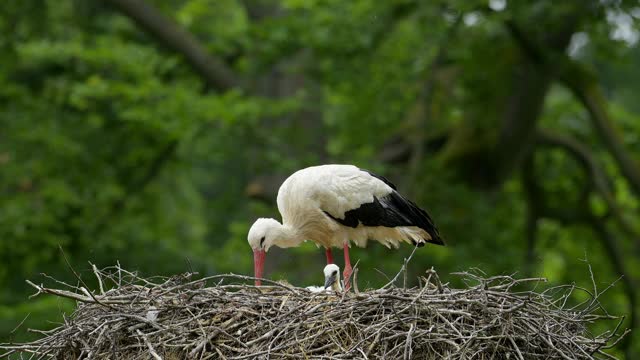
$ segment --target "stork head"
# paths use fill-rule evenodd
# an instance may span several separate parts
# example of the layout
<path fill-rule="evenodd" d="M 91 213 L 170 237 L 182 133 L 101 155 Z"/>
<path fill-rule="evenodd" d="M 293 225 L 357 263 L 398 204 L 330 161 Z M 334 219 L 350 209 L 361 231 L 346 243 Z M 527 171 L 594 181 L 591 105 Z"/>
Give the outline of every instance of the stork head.
<path fill-rule="evenodd" d="M 251 227 L 248 234 L 248 241 L 253 250 L 254 256 L 254 274 L 256 278 L 262 278 L 263 276 L 264 261 L 266 256 L 266 253 L 273 244 L 278 233 L 278 228 L 283 227 L 280 223 L 274 219 L 266 218 L 259 218 Z M 256 280 L 254 285 L 261 286 L 261 280 Z"/>
<path fill-rule="evenodd" d="M 331 288 L 338 292 L 342 292 L 342 287 L 340 283 L 340 271 L 338 266 L 334 264 L 328 264 L 323 270 L 325 278 L 324 289 Z"/>

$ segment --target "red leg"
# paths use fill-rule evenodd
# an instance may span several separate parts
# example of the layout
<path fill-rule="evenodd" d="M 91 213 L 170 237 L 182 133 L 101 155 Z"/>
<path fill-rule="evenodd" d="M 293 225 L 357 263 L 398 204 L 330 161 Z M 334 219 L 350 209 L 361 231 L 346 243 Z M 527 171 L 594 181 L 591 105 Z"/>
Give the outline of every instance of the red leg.
<path fill-rule="evenodd" d="M 331 248 L 326 248 L 326 256 L 327 264 L 333 264 L 334 262 L 332 254 L 332 252 Z"/>
<path fill-rule="evenodd" d="M 344 243 L 344 259 L 345 267 L 343 272 L 345 291 L 349 291 L 350 289 L 350 277 L 352 273 L 352 267 L 350 261 L 349 252 L 349 248 L 348 243 Z"/>

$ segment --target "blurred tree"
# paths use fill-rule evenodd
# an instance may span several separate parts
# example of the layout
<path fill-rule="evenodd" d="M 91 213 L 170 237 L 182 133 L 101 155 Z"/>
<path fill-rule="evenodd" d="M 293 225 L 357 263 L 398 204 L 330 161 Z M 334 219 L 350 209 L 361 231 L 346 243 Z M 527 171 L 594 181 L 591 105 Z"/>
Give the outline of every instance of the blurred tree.
<path fill-rule="evenodd" d="M 606 284 L 623 275 L 622 284 L 603 295 L 601 300 L 620 313 L 631 315 L 627 326 L 635 327 L 640 231 L 638 196 L 640 192 L 640 110 L 633 95 L 638 92 L 638 2 L 629 1 L 537 1 L 477 0 L 434 1 L 244 0 L 183 0 L 167 2 L 147 0 L 44 1 L 27 0 L 0 4 L 0 103 L 0 140 L 0 262 L 0 312 L 6 320 L 0 328 L 6 334 L 29 312 L 31 324 L 39 322 L 55 304 L 43 302 L 22 304 L 28 290 L 22 282 L 40 272 L 70 276 L 56 247 L 61 244 L 78 269 L 85 269 L 88 260 L 104 266 L 118 260 L 126 266 L 154 273 L 180 272 L 191 266 L 202 272 L 249 272 L 251 259 L 245 240 L 248 227 L 256 216 L 274 216 L 274 197 L 283 178 L 299 167 L 325 162 L 349 162 L 382 172 L 429 209 L 451 246 L 444 249 L 428 248 L 413 260 L 414 272 L 433 265 L 443 273 L 477 266 L 490 273 L 519 271 L 545 275 L 555 282 L 590 283 L 587 269 L 581 265 L 586 255 L 599 280 Z M 271 251 L 268 262 L 274 277 L 285 276 L 293 283 L 309 283 L 317 272 L 301 273 L 312 255 L 319 268 L 323 255 L 308 246 L 288 251 Z M 354 253 L 360 260 L 362 287 L 386 281 L 373 268 L 395 273 L 410 248 L 389 256 L 386 249 L 375 247 Z M 640 352 L 632 337 L 621 346 L 632 359 Z"/>

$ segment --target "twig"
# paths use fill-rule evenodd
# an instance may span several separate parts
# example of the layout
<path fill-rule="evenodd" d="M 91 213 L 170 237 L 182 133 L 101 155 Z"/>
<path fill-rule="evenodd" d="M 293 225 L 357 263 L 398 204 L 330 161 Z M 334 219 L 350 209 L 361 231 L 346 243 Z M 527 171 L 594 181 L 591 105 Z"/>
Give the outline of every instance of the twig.
<path fill-rule="evenodd" d="M 98 281 L 100 292 L 101 295 L 104 295 L 105 291 L 104 290 L 103 283 L 99 272 L 96 266 L 95 265 L 90 263 L 92 267 L 92 269 Z"/>
<path fill-rule="evenodd" d="M 393 285 L 400 275 L 405 271 L 406 271 L 406 267 L 408 263 L 412 258 L 418 248 L 418 246 L 414 247 L 409 257 L 405 260 L 401 269 L 395 276 L 395 277 L 382 287 L 382 289 L 388 288 L 389 286 Z"/>
<path fill-rule="evenodd" d="M 97 303 L 110 309 L 115 310 L 114 308 L 107 304 L 102 303 L 94 296 L 92 292 L 88 291 L 89 287 L 88 286 L 81 278 L 76 272 L 71 265 L 65 254 L 63 249 L 61 245 L 58 245 L 61 255 L 62 255 L 65 262 L 70 270 L 81 284 L 84 286 L 84 289 L 87 289 L 87 292 L 93 300 Z"/>
<path fill-rule="evenodd" d="M 404 352 L 404 359 L 406 360 L 410 360 L 412 357 L 412 346 L 411 348 L 412 338 L 413 333 L 415 330 L 415 324 L 411 324 L 409 332 L 407 333 Z"/>
<path fill-rule="evenodd" d="M 15 327 L 14 328 L 10 333 L 11 334 L 15 333 L 24 323 L 31 314 L 32 313 L 28 313 L 19 324 Z"/>
<path fill-rule="evenodd" d="M 139 336 L 143 338 L 144 341 L 147 346 L 150 353 L 153 357 L 154 359 L 158 360 L 162 360 L 162 357 L 161 357 L 157 354 L 149 340 L 140 330 L 136 330 L 136 332 Z"/>

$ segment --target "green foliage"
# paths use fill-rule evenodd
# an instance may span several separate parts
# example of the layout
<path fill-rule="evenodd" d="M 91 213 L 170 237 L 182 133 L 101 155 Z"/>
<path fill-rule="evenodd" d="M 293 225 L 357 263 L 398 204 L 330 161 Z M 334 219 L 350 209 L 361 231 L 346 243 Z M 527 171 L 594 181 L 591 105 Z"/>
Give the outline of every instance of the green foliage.
<path fill-rule="evenodd" d="M 484 163 L 467 161 L 464 178 L 443 153 L 481 150 L 498 142 L 500 126 L 526 87 L 521 78 L 533 66 L 504 23 L 518 22 L 535 43 L 542 44 L 567 28 L 588 38 L 586 45 L 570 56 L 594 70 L 607 92 L 608 111 L 621 131 L 625 149 L 638 160 L 640 152 L 638 47 L 613 38 L 612 11 L 638 13 L 637 5 L 611 1 L 506 1 L 506 8 L 494 12 L 485 1 L 263 0 L 259 1 L 211 0 L 148 1 L 203 43 L 203 47 L 237 74 L 241 88 L 212 92 L 179 53 L 175 53 L 123 15 L 99 1 L 60 0 L 43 2 L 33 0 L 0 4 L 0 235 L 0 337 L 13 340 L 25 335 L 8 333 L 29 312 L 28 325 L 36 327 L 70 309 L 70 304 L 54 304 L 45 299 L 26 301 L 30 291 L 23 281 L 42 272 L 75 281 L 61 257 L 59 245 L 88 282 L 87 261 L 103 266 L 118 262 L 149 275 L 183 272 L 191 268 L 205 274 L 225 272 L 251 273 L 252 259 L 245 235 L 255 217 L 278 217 L 273 194 L 269 203 L 247 199 L 247 185 L 261 175 L 283 175 L 319 162 L 350 162 L 384 174 L 432 214 L 449 247 L 428 246 L 417 253 L 410 266 L 415 275 L 434 265 L 441 274 L 478 267 L 490 274 L 525 273 L 527 200 L 518 170 L 492 188 L 478 188 L 476 179 L 488 170 Z M 603 287 L 619 278 L 600 239 L 589 226 L 545 218 L 539 220 L 533 272 L 555 282 L 591 286 L 584 256 L 593 267 L 598 285 Z M 549 87 L 538 123 L 541 128 L 572 136 L 586 146 L 605 171 L 616 201 L 635 233 L 640 232 L 638 198 L 589 120 L 589 114 L 570 91 L 558 84 Z M 591 182 L 575 159 L 562 149 L 538 150 L 531 162 L 546 203 L 570 215 L 584 210 L 583 189 Z M 268 275 L 299 285 L 317 284 L 324 254 L 309 243 L 297 249 L 272 250 L 267 258 Z M 392 276 L 412 250 L 407 246 L 393 252 L 376 244 L 365 250 L 353 249 L 353 260 L 359 261 L 361 288 L 383 284 L 388 280 L 374 269 Z M 619 241 L 629 276 L 640 277 L 635 240 L 609 217 L 602 221 Z M 602 297 L 613 313 L 629 314 L 630 300 L 618 284 Z M 382 153 L 399 142 L 423 149 L 397 164 L 386 163 Z M 599 194 L 589 194 L 587 208 L 597 216 L 607 215 L 609 209 Z M 455 144 L 423 144 L 440 136 L 466 140 Z"/>

